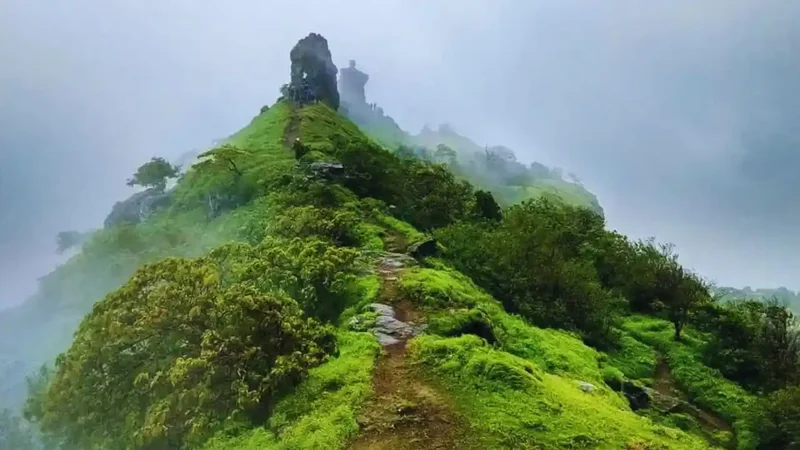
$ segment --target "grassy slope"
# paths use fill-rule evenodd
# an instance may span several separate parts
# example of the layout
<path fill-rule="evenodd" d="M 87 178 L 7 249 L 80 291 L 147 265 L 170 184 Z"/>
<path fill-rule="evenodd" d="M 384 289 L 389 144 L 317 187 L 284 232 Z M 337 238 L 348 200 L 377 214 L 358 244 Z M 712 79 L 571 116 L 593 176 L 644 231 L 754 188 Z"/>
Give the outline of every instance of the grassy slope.
<path fill-rule="evenodd" d="M 429 334 L 412 341 L 410 351 L 422 369 L 456 399 L 456 408 L 468 421 L 482 448 L 623 448 L 646 444 L 654 448 L 697 449 L 708 448 L 704 441 L 676 429 L 660 426 L 630 411 L 627 402 L 603 384 L 602 354 L 584 344 L 576 337 L 562 331 L 539 329 L 504 311 L 500 304 L 476 287 L 465 277 L 457 272 L 442 267 L 438 269 L 427 268 L 411 271 L 401 279 L 401 285 L 407 296 L 428 310 L 431 316 Z M 485 323 L 497 340 L 494 346 L 474 335 L 461 333 L 475 322 Z M 591 392 L 583 392 L 580 382 L 588 382 L 596 388 Z"/>
<path fill-rule="evenodd" d="M 563 331 L 538 329 L 505 312 L 498 302 L 480 290 L 465 276 L 433 261 L 434 266 L 409 270 L 400 278 L 400 289 L 428 317 L 429 333 L 410 343 L 410 353 L 421 373 L 455 399 L 457 413 L 465 418 L 476 441 L 486 448 L 622 448 L 645 443 L 664 446 L 655 448 L 696 449 L 708 448 L 704 442 L 677 429 L 660 426 L 630 411 L 626 401 L 603 384 L 602 354 L 584 344 L 576 337 Z M 265 426 L 243 433 L 222 434 L 209 443 L 208 449 L 284 449 L 343 448 L 358 432 L 356 417 L 371 393 L 370 379 L 377 349 L 370 335 L 343 330 L 339 333 L 342 355 L 313 370 L 307 380 L 278 404 L 276 412 Z M 307 145 L 324 152 L 336 135 L 345 140 L 361 138 L 359 129 L 323 105 L 313 105 L 298 112 L 300 138 Z M 365 220 L 373 230 L 390 229 L 405 235 L 408 240 L 419 239 L 421 235 L 408 225 L 395 219 L 383 217 L 379 220 Z M 493 347 L 473 335 L 460 336 L 460 330 L 474 321 L 488 322 L 498 343 Z M 376 277 L 364 277 L 367 295 L 342 314 L 351 318 L 378 293 Z M 591 394 L 581 391 L 578 382 L 591 382 L 596 388 Z"/>
<path fill-rule="evenodd" d="M 248 239 L 244 232 L 257 214 L 265 214 L 260 204 L 251 204 L 225 213 L 208 222 L 203 211 L 193 210 L 176 212 L 164 211 L 135 226 L 118 226 L 97 231 L 84 245 L 83 249 L 43 278 L 37 293 L 16 309 L 0 312 L 0 405 L 12 407 L 19 405 L 25 395 L 25 376 L 64 350 L 78 324 L 94 303 L 119 286 L 142 264 L 168 256 L 197 256 L 223 242 Z M 289 120 L 289 109 L 285 104 L 277 106 L 255 118 L 252 123 L 230 138 L 230 142 L 241 146 L 250 152 L 246 169 L 251 177 L 273 176 L 295 163 L 292 156 L 282 145 L 283 132 Z M 177 184 L 176 195 L 177 200 L 190 198 L 203 189 L 207 180 L 192 175 L 191 171 Z"/>
<path fill-rule="evenodd" d="M 603 384 L 606 357 L 566 332 L 534 328 L 521 319 L 505 312 L 497 301 L 475 287 L 469 279 L 433 260 L 428 267 L 407 271 L 400 280 L 401 290 L 428 317 L 429 333 L 411 342 L 409 352 L 422 374 L 454 398 L 457 412 L 466 420 L 482 448 L 655 448 L 698 449 L 709 448 L 704 442 L 677 429 L 659 425 L 630 411 L 625 400 Z M 359 433 L 357 415 L 371 394 L 371 380 L 378 349 L 372 335 L 341 329 L 338 334 L 341 355 L 312 370 L 307 379 L 280 401 L 267 424 L 256 429 L 227 429 L 207 444 L 207 449 L 288 449 L 343 448 Z M 139 263 L 172 254 L 196 254 L 219 242 L 249 238 L 247 230 L 270 219 L 269 204 L 257 200 L 206 223 L 190 211 L 177 216 L 166 213 L 131 230 L 147 248 L 118 255 L 118 243 L 108 244 L 108 230 L 93 238 L 82 254 L 57 270 L 53 289 L 66 286 L 81 293 L 84 273 L 97 274 L 95 267 L 117 267 L 119 279 L 104 289 L 116 288 Z M 357 127 L 322 104 L 295 111 L 280 103 L 259 116 L 229 140 L 249 152 L 243 171 L 248 176 L 268 184 L 297 165 L 284 140 L 284 132 L 294 123 L 299 138 L 323 152 L 337 135 L 346 140 L 363 137 Z M 377 251 L 383 247 L 376 233 L 386 229 L 402 234 L 410 242 L 423 236 L 406 223 L 385 216 L 362 219 L 365 232 L 373 236 L 366 248 Z M 608 359 L 628 376 L 647 373 L 651 366 L 646 345 L 635 339 L 625 343 L 631 350 Z M 379 282 L 374 275 L 360 278 L 361 295 L 343 315 L 344 319 L 359 313 L 360 307 L 376 298 Z M 211 181 L 189 173 L 178 185 L 179 194 L 191 199 Z M 467 331 L 473 323 L 487 324 L 496 343 L 492 346 Z M 592 392 L 581 391 L 578 382 L 588 382 L 596 387 Z M 94 300 L 84 298 L 81 309 L 90 307 Z M 640 337 L 634 323 L 629 335 Z M 178 230 L 183 233 L 177 241 L 172 234 Z M 113 255 L 115 264 L 107 264 Z"/>
<path fill-rule="evenodd" d="M 684 342 L 674 342 L 672 325 L 668 321 L 646 316 L 633 316 L 625 322 L 624 329 L 629 334 L 628 339 L 635 339 L 636 343 L 629 345 L 627 354 L 615 357 L 627 361 L 619 367 L 626 367 L 635 372 L 650 361 L 650 356 L 654 350 L 661 353 L 665 356 L 675 380 L 691 401 L 702 407 L 714 412 L 733 425 L 736 432 L 739 449 L 750 449 L 754 447 L 753 439 L 746 425 L 747 416 L 755 397 L 733 382 L 726 379 L 716 370 L 704 365 L 700 358 L 703 336 L 690 328 L 686 330 Z M 632 379 L 637 375 L 625 373 Z"/>

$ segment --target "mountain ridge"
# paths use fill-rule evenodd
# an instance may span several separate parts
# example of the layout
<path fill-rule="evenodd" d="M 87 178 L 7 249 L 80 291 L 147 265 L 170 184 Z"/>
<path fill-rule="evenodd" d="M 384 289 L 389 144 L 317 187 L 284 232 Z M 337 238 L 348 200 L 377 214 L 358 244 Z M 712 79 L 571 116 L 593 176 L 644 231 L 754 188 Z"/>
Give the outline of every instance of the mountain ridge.
<path fill-rule="evenodd" d="M 451 159 L 454 149 L 436 148 L 432 157 L 407 146 L 388 150 L 347 117 L 347 96 L 333 95 L 331 53 L 323 36 L 310 34 L 291 52 L 292 76 L 279 99 L 223 143 L 202 154 L 168 189 L 163 178 L 150 187 L 170 201 L 90 234 L 69 261 L 42 279 L 39 294 L 17 311 L 39 320 L 16 324 L 11 333 L 27 333 L 20 345 L 0 338 L 2 356 L 45 360 L 69 338 L 48 328 L 61 319 L 78 330 L 54 367 L 35 373 L 29 384 L 25 423 L 0 417 L 0 431 L 16 439 L 10 448 L 79 448 L 162 449 L 468 448 L 741 449 L 781 448 L 792 436 L 793 387 L 800 357 L 771 339 L 770 329 L 792 334 L 792 315 L 778 306 L 758 302 L 716 303 L 705 281 L 680 265 L 669 246 L 634 241 L 606 229 L 604 218 L 591 208 L 545 195 L 502 206 Z M 508 175 L 519 175 L 506 148 L 497 148 L 486 158 Z"/>

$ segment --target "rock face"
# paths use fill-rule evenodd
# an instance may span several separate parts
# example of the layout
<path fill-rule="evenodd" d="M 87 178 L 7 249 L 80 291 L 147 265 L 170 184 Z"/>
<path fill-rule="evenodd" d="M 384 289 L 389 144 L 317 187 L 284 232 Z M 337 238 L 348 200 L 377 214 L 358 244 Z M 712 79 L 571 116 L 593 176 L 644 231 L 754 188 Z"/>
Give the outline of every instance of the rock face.
<path fill-rule="evenodd" d="M 104 221 L 105 228 L 124 223 L 136 224 L 144 221 L 151 215 L 158 210 L 170 205 L 172 198 L 171 192 L 163 192 L 154 188 L 152 188 L 135 194 L 123 201 L 115 203 L 111 212 Z"/>
<path fill-rule="evenodd" d="M 341 69 L 339 81 L 339 90 L 341 97 L 343 103 L 347 103 L 353 105 L 366 105 L 365 86 L 369 79 L 369 75 L 357 69 L 355 60 L 350 60 L 347 68 Z"/>
<path fill-rule="evenodd" d="M 332 60 L 332 56 L 326 38 L 316 33 L 312 33 L 299 41 L 290 52 L 291 66 L 291 72 L 290 83 L 282 88 L 283 96 L 289 98 L 302 106 L 317 101 L 324 101 L 334 109 L 339 109 L 340 97 L 337 88 L 337 76 L 338 70 Z"/>
<path fill-rule="evenodd" d="M 383 346 L 389 346 L 403 342 L 419 334 L 424 331 L 424 327 L 414 325 L 398 320 L 394 308 L 388 305 L 379 303 L 374 303 L 367 306 L 371 309 L 378 315 L 372 330 L 379 342 Z"/>
<path fill-rule="evenodd" d="M 408 137 L 391 117 L 385 115 L 383 110 L 374 103 L 368 103 L 366 98 L 365 87 L 369 79 L 368 74 L 356 68 L 356 60 L 350 60 L 348 67 L 339 70 L 339 90 L 341 98 L 342 113 L 360 126 L 379 135 L 383 138 L 396 143 L 403 143 Z"/>

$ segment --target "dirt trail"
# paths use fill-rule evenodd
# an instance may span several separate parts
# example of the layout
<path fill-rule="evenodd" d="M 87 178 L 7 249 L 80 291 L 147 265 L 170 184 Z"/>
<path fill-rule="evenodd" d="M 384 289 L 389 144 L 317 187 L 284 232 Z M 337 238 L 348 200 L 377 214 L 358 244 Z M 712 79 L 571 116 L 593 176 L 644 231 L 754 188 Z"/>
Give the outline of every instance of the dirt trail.
<path fill-rule="evenodd" d="M 680 403 L 672 408 L 676 412 L 681 412 L 686 413 L 694 417 L 698 422 L 708 437 L 712 439 L 715 432 L 720 431 L 732 432 L 734 431 L 730 424 L 715 413 L 690 402 L 687 398 L 686 394 L 679 387 L 673 377 L 667 360 L 663 357 L 659 357 L 653 382 L 653 390 L 662 395 L 680 399 Z"/>
<path fill-rule="evenodd" d="M 374 396 L 358 420 L 362 433 L 349 447 L 355 450 L 402 450 L 423 449 L 441 450 L 468 448 L 461 440 L 468 438 L 468 434 L 459 431 L 463 425 L 452 412 L 448 399 L 420 379 L 406 357 L 407 337 L 394 344 L 384 347 L 384 352 L 377 364 L 373 382 Z M 420 323 L 421 317 L 408 300 L 402 299 L 397 284 L 398 275 L 404 269 L 383 259 L 377 268 L 382 280 L 379 302 L 394 307 L 397 320 L 408 323 Z M 404 249 L 404 240 L 393 234 L 386 238 L 388 247 L 395 251 Z"/>
<path fill-rule="evenodd" d="M 300 119 L 299 114 L 296 108 L 293 106 L 290 112 L 289 120 L 284 131 L 284 144 L 290 151 L 293 147 L 293 145 L 299 136 L 300 126 Z"/>

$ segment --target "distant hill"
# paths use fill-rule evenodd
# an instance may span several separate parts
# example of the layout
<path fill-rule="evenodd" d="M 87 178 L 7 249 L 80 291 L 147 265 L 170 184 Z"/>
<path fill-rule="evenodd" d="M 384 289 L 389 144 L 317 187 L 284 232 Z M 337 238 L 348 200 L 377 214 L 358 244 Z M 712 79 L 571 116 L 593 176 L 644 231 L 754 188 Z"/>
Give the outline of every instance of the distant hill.
<path fill-rule="evenodd" d="M 417 156 L 434 161 L 448 163 L 452 171 L 479 187 L 493 192 L 501 205 L 511 205 L 527 199 L 544 197 L 587 208 L 601 215 L 603 210 L 595 195 L 575 180 L 566 180 L 560 170 L 549 168 L 537 162 L 526 165 L 518 161 L 514 150 L 501 145 L 483 146 L 460 134 L 450 125 L 442 124 L 435 130 L 425 126 L 416 136 L 406 132 L 376 104 L 367 102 L 365 88 L 370 76 L 356 68 L 356 62 L 351 59 L 349 67 L 341 69 L 339 79 L 339 90 L 341 94 L 341 113 L 358 125 L 370 136 L 391 150 L 403 145 L 412 148 Z M 442 145 L 455 151 L 455 159 L 451 161 L 447 156 L 438 151 Z"/>
<path fill-rule="evenodd" d="M 785 287 L 773 288 L 758 288 L 754 289 L 748 286 L 740 289 L 731 287 L 716 287 L 715 292 L 723 301 L 742 300 L 760 300 L 764 301 L 774 299 L 788 306 L 800 314 L 800 292 L 792 291 Z"/>

